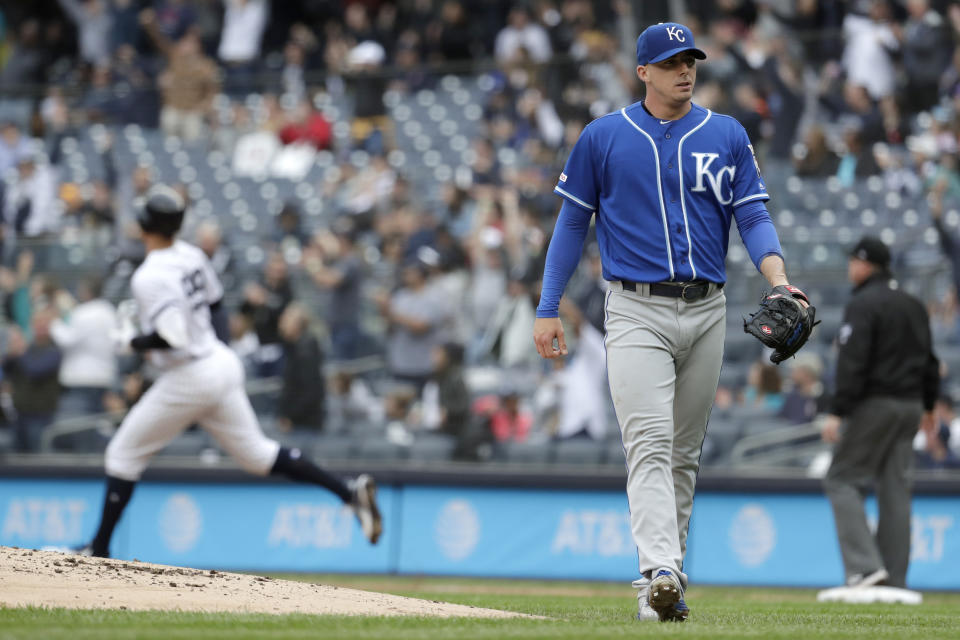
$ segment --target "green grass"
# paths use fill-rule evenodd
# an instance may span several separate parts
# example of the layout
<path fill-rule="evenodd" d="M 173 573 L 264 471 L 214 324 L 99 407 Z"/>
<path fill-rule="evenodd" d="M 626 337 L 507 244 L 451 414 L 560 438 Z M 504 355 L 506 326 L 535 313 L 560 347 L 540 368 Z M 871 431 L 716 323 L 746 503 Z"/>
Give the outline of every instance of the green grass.
<path fill-rule="evenodd" d="M 628 585 L 598 583 L 447 579 L 370 576 L 284 576 L 287 577 L 546 616 L 545 620 L 436 619 L 405 617 L 289 616 L 206 614 L 155 612 L 46 610 L 37 608 L 0 609 L 0 640 L 114 639 L 163 640 L 191 638 L 239 640 L 320 638 L 389 639 L 561 639 L 680 637 L 703 639 L 722 638 L 872 638 L 921 639 L 960 638 L 960 594 L 928 593 L 922 606 L 818 604 L 812 590 L 717 588 L 692 588 L 687 595 L 692 610 L 691 619 L 683 624 L 637 623 L 634 619 L 635 599 Z"/>

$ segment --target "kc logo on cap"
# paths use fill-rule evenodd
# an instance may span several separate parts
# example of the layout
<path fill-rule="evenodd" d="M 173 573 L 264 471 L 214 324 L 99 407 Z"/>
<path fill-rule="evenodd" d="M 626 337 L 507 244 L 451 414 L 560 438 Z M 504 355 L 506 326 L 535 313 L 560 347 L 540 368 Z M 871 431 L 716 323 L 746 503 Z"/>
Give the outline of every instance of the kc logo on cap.
<path fill-rule="evenodd" d="M 685 42 L 686 39 L 685 32 L 677 27 L 670 26 L 666 28 L 666 31 L 670 40 L 676 40 L 680 42 Z"/>
<path fill-rule="evenodd" d="M 640 35 L 637 42 L 637 61 L 639 65 L 644 65 L 663 61 L 678 53 L 685 51 L 691 51 L 696 59 L 706 59 L 705 53 L 695 47 L 693 34 L 688 27 L 678 23 L 660 23 L 651 26 L 644 30 Z"/>

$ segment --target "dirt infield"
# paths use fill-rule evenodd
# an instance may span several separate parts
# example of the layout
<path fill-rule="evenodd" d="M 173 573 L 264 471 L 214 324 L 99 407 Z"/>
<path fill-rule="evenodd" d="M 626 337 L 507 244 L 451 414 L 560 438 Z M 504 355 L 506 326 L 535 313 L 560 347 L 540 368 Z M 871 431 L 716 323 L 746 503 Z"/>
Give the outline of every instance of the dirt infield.
<path fill-rule="evenodd" d="M 404 615 L 451 617 L 527 617 L 522 614 L 317 584 L 210 570 L 200 570 L 137 562 L 82 557 L 54 552 L 0 547 L 0 607 L 42 606 L 87 609 L 168 610 L 214 612 L 287 614 Z"/>

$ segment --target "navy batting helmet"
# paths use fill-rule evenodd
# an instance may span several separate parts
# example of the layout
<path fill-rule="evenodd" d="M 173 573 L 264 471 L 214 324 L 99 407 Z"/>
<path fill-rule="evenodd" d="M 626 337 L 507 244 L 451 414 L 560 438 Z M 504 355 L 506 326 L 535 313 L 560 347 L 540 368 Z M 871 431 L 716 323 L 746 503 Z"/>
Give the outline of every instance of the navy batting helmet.
<path fill-rule="evenodd" d="M 137 220 L 143 232 L 172 236 L 179 230 L 183 221 L 186 206 L 182 197 L 173 189 L 164 185 L 158 185 L 151 188 L 138 212 Z"/>

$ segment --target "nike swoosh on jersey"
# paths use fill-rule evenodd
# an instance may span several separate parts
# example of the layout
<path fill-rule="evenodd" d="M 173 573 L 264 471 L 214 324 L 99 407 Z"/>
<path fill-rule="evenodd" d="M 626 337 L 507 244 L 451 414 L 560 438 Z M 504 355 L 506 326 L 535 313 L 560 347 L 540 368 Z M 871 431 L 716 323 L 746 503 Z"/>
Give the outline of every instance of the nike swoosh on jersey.
<path fill-rule="evenodd" d="M 668 124 L 672 122 L 672 120 L 659 120 L 660 124 Z"/>

